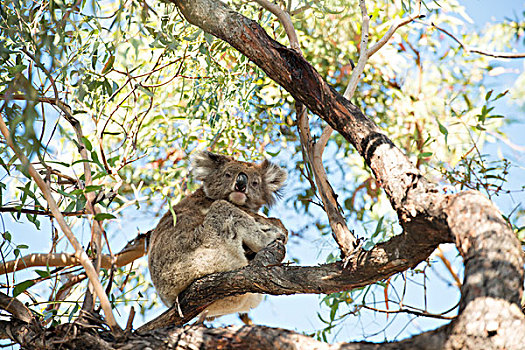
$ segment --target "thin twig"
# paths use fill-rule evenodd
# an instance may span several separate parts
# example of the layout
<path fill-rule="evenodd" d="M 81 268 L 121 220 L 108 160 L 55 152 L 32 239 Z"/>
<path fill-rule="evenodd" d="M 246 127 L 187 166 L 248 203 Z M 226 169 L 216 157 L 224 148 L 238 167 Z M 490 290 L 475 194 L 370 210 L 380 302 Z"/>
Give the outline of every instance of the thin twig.
<path fill-rule="evenodd" d="M 429 23 L 422 21 L 414 20 L 414 22 L 435 28 L 448 36 L 458 44 L 466 53 L 471 53 L 469 52 L 476 53 L 481 55 L 488 56 L 498 58 L 510 58 L 508 59 L 517 58 L 525 58 L 525 53 L 521 52 L 493 52 L 489 51 L 481 50 L 475 47 L 471 47 L 465 44 L 455 36 L 447 30 L 440 27 L 434 24 L 434 22 Z"/>
<path fill-rule="evenodd" d="M 6 212 L 21 213 L 35 215 L 43 215 L 53 217 L 53 213 L 51 211 L 47 210 L 41 210 L 24 208 L 9 206 L 5 206 L 7 207 L 0 207 L 0 212 Z M 68 216 L 81 216 L 86 215 L 86 212 L 83 210 L 79 211 L 67 211 L 61 212 L 63 216 L 67 217 Z"/>
<path fill-rule="evenodd" d="M 423 17 L 420 13 L 421 7 L 421 0 L 416 1 L 416 12 L 413 14 L 403 19 L 399 19 L 395 21 L 393 25 L 392 25 L 381 39 L 369 49 L 367 54 L 369 58 L 370 57 L 377 52 L 380 48 L 386 44 L 391 37 L 392 37 L 396 30 L 403 26 Z"/>
<path fill-rule="evenodd" d="M 442 32 L 448 36 L 452 39 L 467 53 L 476 53 L 478 54 L 496 58 L 512 59 L 521 58 L 525 58 L 525 53 L 516 53 L 496 52 L 492 52 L 479 49 L 474 47 L 470 47 L 462 42 L 455 36 L 448 31 L 436 25 L 432 22 L 429 24 L 423 21 L 416 21 L 416 22 L 424 25 L 433 27 Z"/>
<path fill-rule="evenodd" d="M 61 301 L 65 300 L 75 285 L 85 280 L 87 276 L 84 272 L 79 274 L 75 275 L 68 274 L 69 276 L 66 282 L 62 284 L 62 285 L 53 297 L 53 295 L 51 295 L 48 301 L 49 303 L 45 310 L 49 312 L 54 309 L 58 309 Z M 52 320 L 52 318 L 48 318 L 48 322 Z"/>
<path fill-rule="evenodd" d="M 397 29 L 421 17 L 420 13 L 421 5 L 421 0 L 418 0 L 416 4 L 416 12 L 408 17 L 403 19 L 397 20 L 395 22 L 389 29 L 382 38 L 369 49 L 368 48 L 369 22 L 369 17 L 367 13 L 366 5 L 364 0 L 360 0 L 359 3 L 362 15 L 362 30 L 360 52 L 359 60 L 356 66 L 353 70 L 347 87 L 344 94 L 345 98 L 351 99 L 355 91 L 358 82 L 369 58 L 388 42 L 388 41 L 393 35 Z"/>
<path fill-rule="evenodd" d="M 397 310 L 385 310 L 379 309 L 365 305 L 361 305 L 362 308 L 377 312 L 379 312 L 387 314 L 406 313 L 411 314 L 418 316 L 422 316 L 432 318 L 448 320 L 452 320 L 456 318 L 456 316 L 445 316 L 442 314 L 436 314 L 421 310 L 414 310 L 405 308 L 401 308 Z"/>
<path fill-rule="evenodd" d="M 135 315 L 135 310 L 133 306 L 132 306 L 130 310 L 130 313 L 127 322 L 125 330 L 126 332 L 130 332 L 132 329 L 133 322 Z"/>

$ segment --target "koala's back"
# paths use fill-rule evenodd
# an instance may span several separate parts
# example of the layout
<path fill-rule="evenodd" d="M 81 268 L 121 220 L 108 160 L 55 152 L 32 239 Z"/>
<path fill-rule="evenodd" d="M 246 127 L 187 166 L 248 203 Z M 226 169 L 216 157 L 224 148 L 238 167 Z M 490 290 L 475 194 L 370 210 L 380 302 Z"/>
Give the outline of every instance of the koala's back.
<path fill-rule="evenodd" d="M 172 208 L 176 216 L 175 221 L 170 210 L 164 214 L 151 236 L 150 243 L 150 247 L 159 245 L 163 247 L 169 246 L 169 250 L 173 249 L 186 251 L 193 249 L 202 243 L 203 237 L 198 235 L 190 228 L 195 228 L 203 223 L 208 210 L 213 201 L 206 197 L 202 189 L 199 189 L 183 199 Z"/>
<path fill-rule="evenodd" d="M 203 190 L 199 189 L 191 195 L 185 198 L 172 208 L 176 215 L 175 226 L 172 214 L 169 210 L 161 219 L 151 236 L 148 256 L 150 273 L 155 287 L 164 303 L 169 306 L 173 304 L 177 295 L 183 290 L 194 280 L 210 273 L 231 270 L 232 266 L 240 267 L 246 265 L 247 261 L 239 247 L 231 247 L 233 251 L 224 251 L 229 247 L 224 245 L 221 238 L 212 231 L 208 231 L 203 225 L 207 213 L 213 201 L 206 197 Z"/>

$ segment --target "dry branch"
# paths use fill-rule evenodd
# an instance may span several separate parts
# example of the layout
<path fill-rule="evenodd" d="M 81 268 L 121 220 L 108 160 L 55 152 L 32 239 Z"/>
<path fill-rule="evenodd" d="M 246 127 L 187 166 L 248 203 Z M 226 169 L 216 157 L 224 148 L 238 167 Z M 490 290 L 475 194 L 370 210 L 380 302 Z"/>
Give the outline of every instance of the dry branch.
<path fill-rule="evenodd" d="M 333 130 L 330 126 L 325 127 L 318 142 L 314 142 L 311 136 L 308 114 L 307 111 L 301 103 L 296 103 L 295 107 L 297 122 L 301 145 L 303 149 L 303 156 L 304 162 L 310 164 L 317 189 L 323 203 L 323 207 L 327 215 L 333 236 L 340 249 L 342 258 L 348 257 L 353 251 L 357 245 L 357 239 L 348 228 L 345 220 L 342 214 L 333 189 L 329 182 L 322 160 L 322 156 L 324 149 Z M 277 17 L 285 29 L 291 46 L 298 54 L 302 56 L 302 52 L 289 13 L 284 10 L 280 7 L 265 0 L 254 0 Z"/>
<path fill-rule="evenodd" d="M 81 265 L 80 261 L 74 254 L 64 253 L 32 253 L 13 260 L 7 261 L 0 265 L 0 275 L 17 271 L 32 267 L 39 266 L 60 267 Z M 109 269 L 113 266 L 120 267 L 124 266 L 145 255 L 146 251 L 145 243 L 147 235 L 141 234 L 127 244 L 123 249 L 112 258 L 110 255 L 101 255 L 101 267 L 105 269 Z"/>
<path fill-rule="evenodd" d="M 515 53 L 503 52 L 494 52 L 483 50 L 473 47 L 471 47 L 465 44 L 455 36 L 447 30 L 436 25 L 433 22 L 429 24 L 422 21 L 417 22 L 432 27 L 442 32 L 448 36 L 453 40 L 467 53 L 475 53 L 486 56 L 497 58 L 512 59 L 516 59 L 525 58 L 525 53 L 513 52 Z"/>

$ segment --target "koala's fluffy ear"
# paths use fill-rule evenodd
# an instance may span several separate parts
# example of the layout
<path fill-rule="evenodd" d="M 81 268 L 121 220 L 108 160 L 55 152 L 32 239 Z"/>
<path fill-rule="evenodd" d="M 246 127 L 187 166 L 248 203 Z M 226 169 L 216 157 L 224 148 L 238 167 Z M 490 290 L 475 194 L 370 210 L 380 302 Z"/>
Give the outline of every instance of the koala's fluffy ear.
<path fill-rule="evenodd" d="M 216 170 L 222 165 L 227 162 L 233 158 L 227 156 L 215 154 L 211 152 L 207 151 L 198 151 L 192 156 L 191 163 L 193 168 L 192 172 L 197 180 L 204 181 L 212 172 Z"/>
<path fill-rule="evenodd" d="M 285 181 L 287 177 L 287 173 L 283 169 L 267 160 L 265 160 L 260 164 L 266 184 L 267 190 L 273 194 L 279 196 L 278 190 L 283 186 Z M 272 204 L 273 198 L 269 202 L 269 204 Z"/>

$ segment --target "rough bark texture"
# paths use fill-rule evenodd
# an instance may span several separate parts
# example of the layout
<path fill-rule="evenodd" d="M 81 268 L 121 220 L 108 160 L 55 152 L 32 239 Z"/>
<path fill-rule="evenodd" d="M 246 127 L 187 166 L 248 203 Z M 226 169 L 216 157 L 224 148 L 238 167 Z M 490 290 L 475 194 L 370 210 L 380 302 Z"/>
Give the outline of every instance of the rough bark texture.
<path fill-rule="evenodd" d="M 63 348 L 124 349 L 164 348 L 187 349 L 485 349 L 525 349 L 525 321 L 520 305 L 523 288 L 523 255 L 521 247 L 513 232 L 494 205 L 478 192 L 471 191 L 457 194 L 443 194 L 425 180 L 402 152 L 355 106 L 334 91 L 300 55 L 271 39 L 258 24 L 232 11 L 218 0 L 172 0 L 189 22 L 227 42 L 244 54 L 302 103 L 325 120 L 351 143 L 364 158 L 388 195 L 405 232 L 367 252 L 360 250 L 350 257 L 347 270 L 339 263 L 310 267 L 271 265 L 273 251 L 278 257 L 283 247 L 276 244 L 262 253 L 260 262 L 239 270 L 211 275 L 195 282 L 179 297 L 180 310 L 173 308 L 138 331 L 118 339 L 102 328 L 67 325 L 45 330 L 33 319 L 29 324 L 16 320 L 0 323 L 0 333 L 29 348 L 55 348 L 59 339 Z M 455 242 L 464 259 L 465 271 L 459 314 L 451 323 L 436 330 L 418 335 L 400 342 L 380 344 L 360 343 L 328 345 L 287 330 L 253 326 L 211 329 L 201 326 L 173 327 L 196 315 L 210 303 L 225 296 L 251 292 L 272 294 L 325 293 L 346 290 L 372 283 L 414 266 L 428 257 L 437 245 L 445 242 Z M 171 323 L 169 328 L 153 329 Z"/>

